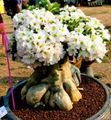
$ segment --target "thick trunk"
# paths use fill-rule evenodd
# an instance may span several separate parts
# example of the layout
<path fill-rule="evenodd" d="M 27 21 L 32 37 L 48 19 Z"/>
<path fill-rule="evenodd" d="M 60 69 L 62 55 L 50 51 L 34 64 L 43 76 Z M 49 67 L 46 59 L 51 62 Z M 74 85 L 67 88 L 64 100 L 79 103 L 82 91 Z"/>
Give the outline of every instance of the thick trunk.
<path fill-rule="evenodd" d="M 60 109 L 68 111 L 72 109 L 74 103 L 78 101 L 82 98 L 82 96 L 77 87 L 79 85 L 80 79 L 80 74 L 79 69 L 77 72 L 77 68 L 76 68 L 67 60 L 66 60 L 62 62 L 53 66 L 49 67 L 47 67 L 37 68 L 31 77 L 28 81 L 27 83 L 22 89 L 21 93 L 22 99 L 26 99 L 26 102 L 33 107 L 37 107 L 37 106 L 42 104 L 51 106 L 52 107 L 58 106 Z"/>

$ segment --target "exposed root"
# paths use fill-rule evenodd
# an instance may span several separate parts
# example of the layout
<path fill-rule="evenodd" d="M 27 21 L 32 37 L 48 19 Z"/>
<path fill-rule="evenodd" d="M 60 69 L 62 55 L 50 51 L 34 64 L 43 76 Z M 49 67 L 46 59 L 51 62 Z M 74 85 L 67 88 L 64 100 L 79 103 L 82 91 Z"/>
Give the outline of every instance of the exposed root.
<path fill-rule="evenodd" d="M 57 106 L 62 110 L 64 110 L 68 111 L 72 109 L 73 108 L 73 104 L 78 101 L 82 98 L 82 96 L 77 87 L 79 84 L 81 77 L 80 79 L 80 74 L 79 70 L 75 69 L 76 68 L 72 65 L 66 60 L 64 63 L 55 65 L 50 70 L 47 69 L 46 72 L 46 74 L 42 68 L 40 72 L 40 68 L 36 70 L 36 71 L 29 81 L 27 83 L 22 89 L 21 93 L 22 97 L 22 99 L 26 99 L 27 104 L 28 104 L 34 107 L 37 107 L 42 104 L 44 105 L 48 105 L 52 107 L 53 108 Z M 49 72 L 49 71 L 50 71 L 50 75 Z"/>
<path fill-rule="evenodd" d="M 37 103 L 41 101 L 41 99 L 48 89 L 49 86 L 46 84 L 37 84 L 39 85 L 32 86 L 28 91 L 26 95 L 26 100 L 29 105 L 33 106 Z"/>
<path fill-rule="evenodd" d="M 43 67 L 40 67 L 36 68 L 34 72 L 31 76 L 27 81 L 26 85 L 22 88 L 21 92 L 21 96 L 22 100 L 24 100 L 29 88 L 39 83 L 40 81 L 48 76 L 50 69 L 50 68 L 42 66 Z"/>

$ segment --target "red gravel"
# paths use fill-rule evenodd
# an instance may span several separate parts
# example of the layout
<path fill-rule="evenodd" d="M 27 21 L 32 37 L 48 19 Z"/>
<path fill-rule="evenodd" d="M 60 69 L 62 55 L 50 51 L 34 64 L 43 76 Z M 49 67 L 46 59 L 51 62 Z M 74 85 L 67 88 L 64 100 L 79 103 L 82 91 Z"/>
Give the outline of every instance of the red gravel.
<path fill-rule="evenodd" d="M 18 107 L 19 106 L 17 110 L 13 111 L 17 116 L 23 120 L 85 120 L 90 117 L 96 113 L 101 109 L 104 104 L 106 97 L 104 89 L 97 83 L 89 79 L 90 80 L 85 80 L 84 78 L 84 80 L 80 86 L 81 87 L 85 90 L 81 91 L 82 95 L 83 95 L 83 99 L 82 99 L 77 103 L 75 104 L 73 109 L 70 111 L 69 112 L 63 111 L 56 109 L 53 110 L 47 107 L 48 108 L 40 109 L 34 109 L 30 108 L 26 105 L 23 105 L 23 103 L 18 103 Z"/>

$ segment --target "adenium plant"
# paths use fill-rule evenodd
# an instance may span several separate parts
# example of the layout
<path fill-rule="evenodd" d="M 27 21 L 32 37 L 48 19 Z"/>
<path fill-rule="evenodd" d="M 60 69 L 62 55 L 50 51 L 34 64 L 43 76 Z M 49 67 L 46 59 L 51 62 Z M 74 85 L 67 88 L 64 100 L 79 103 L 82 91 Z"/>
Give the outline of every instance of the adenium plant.
<path fill-rule="evenodd" d="M 15 31 L 10 38 L 10 44 L 11 46 L 15 40 L 17 43 L 17 53 L 20 58 L 20 60 L 26 64 L 31 64 L 38 63 L 42 64 L 39 67 L 35 68 L 35 71 L 27 81 L 26 85 L 22 88 L 21 95 L 23 100 L 26 100 L 27 103 L 33 107 L 37 107 L 42 104 L 51 106 L 52 107 L 58 106 L 61 110 L 67 110 L 67 111 L 72 109 L 74 103 L 82 99 L 82 95 L 78 89 L 81 79 L 80 75 L 80 71 L 75 66 L 71 64 L 69 60 L 69 56 L 77 59 L 81 58 L 91 60 L 102 59 L 107 51 L 106 48 L 106 42 L 110 40 L 110 36 L 107 29 L 105 29 L 104 25 L 100 23 L 100 21 L 94 18 L 87 16 L 80 10 L 74 7 L 65 6 L 65 7 L 59 9 L 59 14 L 54 14 L 44 8 L 37 8 L 30 10 L 24 10 L 14 16 L 13 21 Z"/>

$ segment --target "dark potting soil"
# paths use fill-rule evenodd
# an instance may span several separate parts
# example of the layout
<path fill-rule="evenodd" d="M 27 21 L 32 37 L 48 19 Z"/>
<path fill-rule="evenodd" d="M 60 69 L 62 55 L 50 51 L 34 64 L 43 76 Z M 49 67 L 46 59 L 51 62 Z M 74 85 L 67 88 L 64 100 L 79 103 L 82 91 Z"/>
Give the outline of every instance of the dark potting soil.
<path fill-rule="evenodd" d="M 75 104 L 74 105 L 73 109 L 67 112 L 68 111 L 63 111 L 56 109 L 52 109 L 48 107 L 43 109 L 35 109 L 28 107 L 28 105 L 18 102 L 17 105 L 17 109 L 14 111 L 12 112 L 16 113 L 14 114 L 23 120 L 85 120 L 98 112 L 103 106 L 105 102 L 106 98 L 106 94 L 104 90 L 101 86 L 101 85 L 94 81 L 91 80 L 93 79 L 88 78 L 88 80 L 85 80 L 85 78 L 81 78 L 83 79 L 83 81 L 79 87 L 85 89 L 81 91 L 81 93 L 83 97 L 80 101 Z"/>

